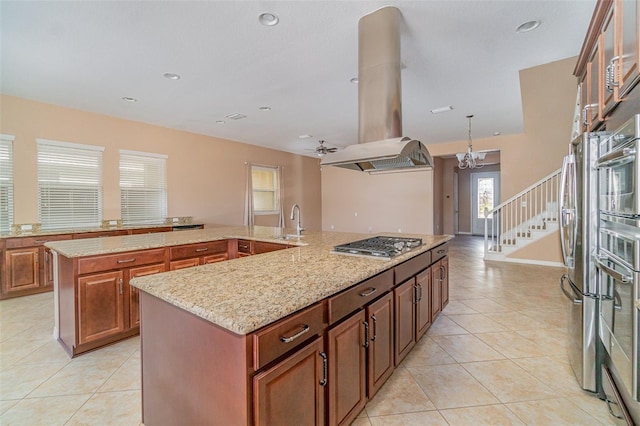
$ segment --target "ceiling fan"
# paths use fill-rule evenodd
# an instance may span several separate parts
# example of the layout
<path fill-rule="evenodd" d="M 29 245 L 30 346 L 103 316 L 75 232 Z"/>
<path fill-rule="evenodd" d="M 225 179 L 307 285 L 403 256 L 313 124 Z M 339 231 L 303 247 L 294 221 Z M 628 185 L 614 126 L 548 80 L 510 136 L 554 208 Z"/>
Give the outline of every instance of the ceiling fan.
<path fill-rule="evenodd" d="M 324 145 L 325 141 L 323 140 L 319 140 L 319 146 L 315 148 L 315 150 L 310 149 L 306 149 L 309 151 L 313 151 L 320 157 L 324 156 L 326 154 L 335 152 L 339 149 L 335 147 L 327 147 Z"/>

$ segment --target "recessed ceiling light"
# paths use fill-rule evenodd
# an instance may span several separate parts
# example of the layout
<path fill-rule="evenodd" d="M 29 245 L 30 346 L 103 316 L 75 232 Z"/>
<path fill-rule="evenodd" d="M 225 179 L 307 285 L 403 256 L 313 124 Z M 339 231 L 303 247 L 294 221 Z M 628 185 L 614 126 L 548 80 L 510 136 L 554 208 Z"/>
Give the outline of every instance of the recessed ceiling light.
<path fill-rule="evenodd" d="M 358 77 L 354 77 L 350 79 L 350 82 L 354 84 L 358 84 L 359 80 L 358 81 Z"/>
<path fill-rule="evenodd" d="M 164 73 L 163 76 L 168 79 L 171 80 L 178 80 L 182 77 L 180 75 L 173 73 Z"/>
<path fill-rule="evenodd" d="M 267 106 L 263 106 L 259 107 L 259 110 L 264 111 L 270 111 L 271 109 L 271 107 Z"/>
<path fill-rule="evenodd" d="M 450 106 L 447 106 L 436 108 L 429 111 L 433 114 L 438 114 L 446 112 L 453 110 L 453 107 L 449 105 Z"/>
<path fill-rule="evenodd" d="M 137 99 L 130 97 L 122 97 L 122 101 L 123 100 L 127 102 L 131 102 L 132 103 L 137 102 Z"/>
<path fill-rule="evenodd" d="M 278 16 L 272 13 L 265 12 L 265 13 L 260 14 L 258 17 L 259 22 L 263 25 L 268 26 L 274 26 L 278 24 L 279 20 Z"/>
<path fill-rule="evenodd" d="M 214 123 L 219 124 L 224 124 L 227 123 L 223 120 L 218 120 Z"/>
<path fill-rule="evenodd" d="M 225 117 L 230 119 L 237 120 L 242 119 L 247 117 L 246 115 L 238 113 L 233 113 L 225 115 Z"/>
<path fill-rule="evenodd" d="M 501 132 L 497 131 L 492 134 L 495 136 L 497 136 L 501 135 Z"/>
<path fill-rule="evenodd" d="M 534 30 L 540 26 L 541 22 L 540 20 L 531 20 L 533 21 L 528 21 L 523 23 L 517 27 L 516 32 L 519 33 L 525 33 Z"/>
<path fill-rule="evenodd" d="M 304 134 L 302 135 L 298 135 L 299 139 L 307 139 L 312 138 L 312 135 L 308 134 Z"/>

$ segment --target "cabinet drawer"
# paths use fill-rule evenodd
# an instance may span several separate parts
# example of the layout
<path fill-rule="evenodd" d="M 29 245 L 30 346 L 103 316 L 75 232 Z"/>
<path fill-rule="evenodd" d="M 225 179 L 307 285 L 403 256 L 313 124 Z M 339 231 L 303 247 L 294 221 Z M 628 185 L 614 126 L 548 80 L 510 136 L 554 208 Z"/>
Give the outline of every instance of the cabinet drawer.
<path fill-rule="evenodd" d="M 154 249 L 150 250 L 121 253 L 112 255 L 104 255 L 82 258 L 78 260 L 78 274 L 84 274 L 99 271 L 114 270 L 147 264 L 164 262 L 165 249 Z"/>
<path fill-rule="evenodd" d="M 35 236 L 14 238 L 10 238 L 6 240 L 6 249 L 14 248 L 18 248 L 40 246 L 47 242 L 52 241 L 68 240 L 72 239 L 72 234 L 62 234 L 60 235 L 53 235 Z"/>
<path fill-rule="evenodd" d="M 394 268 L 395 274 L 395 283 L 399 284 L 416 275 L 421 271 L 429 267 L 432 262 L 431 257 L 431 251 L 428 251 L 417 256 L 402 263 L 398 265 Z"/>
<path fill-rule="evenodd" d="M 263 367 L 280 356 L 299 346 L 310 338 L 321 333 L 323 326 L 323 312 L 322 303 L 318 303 L 288 318 L 279 321 L 259 331 L 253 335 L 254 345 L 254 368 L 256 371 Z"/>
<path fill-rule="evenodd" d="M 186 258 L 202 256 L 219 253 L 227 253 L 227 243 L 226 239 L 221 241 L 216 241 L 172 247 L 170 249 L 170 260 L 174 260 Z"/>
<path fill-rule="evenodd" d="M 239 239 L 238 242 L 238 253 L 251 254 L 251 243 L 249 240 L 245 240 Z"/>
<path fill-rule="evenodd" d="M 329 324 L 332 324 L 344 317 L 348 315 L 382 295 L 393 287 L 394 283 L 393 274 L 393 270 L 388 270 L 353 287 L 344 291 L 341 293 L 328 299 Z"/>
<path fill-rule="evenodd" d="M 431 263 L 434 263 L 446 256 L 447 256 L 449 249 L 449 243 L 445 243 L 441 245 L 436 247 L 431 250 Z"/>

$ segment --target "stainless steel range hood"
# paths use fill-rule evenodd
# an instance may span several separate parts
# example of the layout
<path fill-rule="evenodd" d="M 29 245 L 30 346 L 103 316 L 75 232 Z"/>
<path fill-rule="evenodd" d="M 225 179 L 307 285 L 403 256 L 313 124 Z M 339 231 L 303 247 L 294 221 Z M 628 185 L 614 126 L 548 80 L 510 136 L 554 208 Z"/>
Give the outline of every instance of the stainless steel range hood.
<path fill-rule="evenodd" d="M 427 149 L 421 142 L 402 135 L 400 29 L 401 13 L 396 7 L 384 7 L 361 18 L 359 22 L 359 58 L 358 81 L 359 127 L 358 144 L 348 146 L 340 151 L 328 154 L 321 160 L 321 165 L 329 165 L 369 172 L 407 171 L 433 167 L 433 160 Z"/>

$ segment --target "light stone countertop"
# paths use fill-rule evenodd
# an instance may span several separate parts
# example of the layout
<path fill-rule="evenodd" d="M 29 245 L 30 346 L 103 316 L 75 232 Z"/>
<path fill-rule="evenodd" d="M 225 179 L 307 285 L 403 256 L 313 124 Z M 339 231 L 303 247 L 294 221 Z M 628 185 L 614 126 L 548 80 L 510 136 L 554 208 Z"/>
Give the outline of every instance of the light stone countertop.
<path fill-rule="evenodd" d="M 163 223 L 161 224 L 135 225 L 124 226 L 100 227 L 85 228 L 63 229 L 55 229 L 45 230 L 39 229 L 32 232 L 23 231 L 19 232 L 10 231 L 0 232 L 0 239 L 31 237 L 54 235 L 75 234 L 81 233 L 117 231 L 124 231 L 138 229 L 162 228 L 174 226 L 174 223 Z M 179 223 L 178 222 L 177 226 L 186 224 Z"/>
<path fill-rule="evenodd" d="M 278 251 L 133 279 L 130 284 L 137 288 L 239 335 L 245 335 L 375 275 L 453 238 L 446 235 L 441 236 L 405 234 L 401 236 L 416 236 L 423 239 L 423 246 L 389 260 L 340 255 L 330 252 L 335 245 L 367 238 L 374 235 L 330 232 L 305 232 L 300 246 Z M 272 238 L 281 229 L 258 227 L 253 229 L 228 227 L 215 230 L 183 231 L 178 234 L 194 233 L 188 242 L 205 241 L 213 236 L 220 238 L 250 238 L 263 241 L 279 241 Z M 196 232 L 202 235 L 196 239 Z M 401 235 L 391 233 L 380 235 Z"/>

